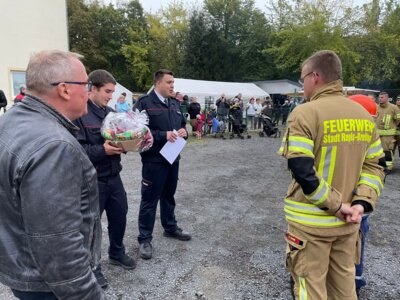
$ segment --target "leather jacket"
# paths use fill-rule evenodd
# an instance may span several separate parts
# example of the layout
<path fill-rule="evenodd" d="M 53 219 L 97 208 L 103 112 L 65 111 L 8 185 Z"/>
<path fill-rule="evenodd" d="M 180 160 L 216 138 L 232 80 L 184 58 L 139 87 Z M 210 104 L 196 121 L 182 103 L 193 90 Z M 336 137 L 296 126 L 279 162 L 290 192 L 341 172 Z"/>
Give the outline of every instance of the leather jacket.
<path fill-rule="evenodd" d="M 0 205 L 0 282 L 16 290 L 36 292 L 52 291 L 59 299 L 105 299 L 105 295 L 96 281 L 92 268 L 98 264 L 101 241 L 101 225 L 99 215 L 98 188 L 96 172 L 82 147 L 75 138 L 77 127 L 46 103 L 35 97 L 27 95 L 23 101 L 12 107 L 0 120 Z"/>

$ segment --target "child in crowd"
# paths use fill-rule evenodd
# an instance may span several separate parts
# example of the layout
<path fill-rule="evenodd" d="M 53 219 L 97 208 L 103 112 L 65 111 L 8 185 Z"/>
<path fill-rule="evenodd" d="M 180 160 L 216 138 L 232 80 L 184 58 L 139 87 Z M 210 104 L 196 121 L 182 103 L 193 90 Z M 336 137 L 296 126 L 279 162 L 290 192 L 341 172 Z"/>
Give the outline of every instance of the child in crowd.
<path fill-rule="evenodd" d="M 202 114 L 203 116 L 203 118 L 199 113 L 196 117 L 196 124 L 195 122 L 196 133 L 197 139 L 201 139 L 202 137 L 202 133 L 204 124 L 204 114 Z"/>

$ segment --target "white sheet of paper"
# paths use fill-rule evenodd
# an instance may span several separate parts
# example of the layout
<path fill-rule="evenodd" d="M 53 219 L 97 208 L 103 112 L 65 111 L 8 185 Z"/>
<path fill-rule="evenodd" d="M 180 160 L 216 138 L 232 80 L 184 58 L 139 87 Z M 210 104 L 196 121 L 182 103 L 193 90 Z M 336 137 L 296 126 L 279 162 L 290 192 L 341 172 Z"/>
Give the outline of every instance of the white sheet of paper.
<path fill-rule="evenodd" d="M 186 144 L 186 140 L 182 137 L 178 137 L 176 141 L 172 143 L 168 141 L 160 151 L 160 153 L 170 164 L 174 164 L 173 163 L 183 149 Z"/>

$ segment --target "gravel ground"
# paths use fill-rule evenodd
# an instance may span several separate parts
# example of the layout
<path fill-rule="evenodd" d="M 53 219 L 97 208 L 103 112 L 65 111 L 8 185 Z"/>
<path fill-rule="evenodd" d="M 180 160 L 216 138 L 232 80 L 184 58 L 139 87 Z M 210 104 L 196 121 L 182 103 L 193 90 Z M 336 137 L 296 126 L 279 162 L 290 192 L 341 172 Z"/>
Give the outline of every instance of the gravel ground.
<path fill-rule="evenodd" d="M 281 139 L 260 138 L 254 133 L 252 138 L 247 140 L 227 140 L 204 138 L 199 141 L 191 137 L 182 154 L 180 176 L 176 198 L 177 206 L 176 213 L 179 224 L 184 230 L 192 233 L 193 239 L 187 243 L 163 237 L 159 217 L 156 222 L 153 241 L 154 253 L 153 259 L 146 261 L 138 258 L 137 229 L 137 219 L 140 197 L 141 163 L 138 153 L 128 153 L 123 160 L 124 169 L 122 175 L 129 201 L 128 225 L 125 240 L 128 253 L 139 259 L 136 270 L 128 271 L 108 264 L 106 255 L 108 244 L 106 219 L 103 215 L 104 242 L 103 247 L 103 270 L 110 283 L 107 293 L 110 299 L 233 299 L 291 299 L 287 274 L 284 267 L 284 246 L 283 234 L 286 227 L 283 211 L 283 198 L 290 180 L 285 160 L 276 155 Z M 362 290 L 360 299 L 400 299 L 400 291 L 398 274 L 400 267 L 397 232 L 400 222 L 397 213 L 399 209 L 398 185 L 400 174 L 399 165 L 388 178 L 376 212 L 370 218 L 370 232 L 367 239 L 366 253 L 366 275 L 369 285 Z M 0 284 L 0 299 L 13 299 L 8 289 Z"/>

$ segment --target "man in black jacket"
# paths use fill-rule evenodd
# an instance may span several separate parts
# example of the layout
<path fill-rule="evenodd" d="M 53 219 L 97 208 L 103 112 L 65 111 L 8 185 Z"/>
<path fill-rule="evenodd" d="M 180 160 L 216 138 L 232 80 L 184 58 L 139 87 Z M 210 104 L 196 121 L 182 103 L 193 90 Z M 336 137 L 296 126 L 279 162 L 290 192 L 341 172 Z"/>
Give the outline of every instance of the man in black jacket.
<path fill-rule="evenodd" d="M 191 97 L 191 102 L 189 106 L 188 111 L 190 118 L 190 123 L 192 128 L 192 132 L 194 136 L 196 131 L 196 130 L 195 126 L 197 118 L 197 115 L 199 115 L 201 111 L 201 107 L 200 103 L 198 103 L 197 97 Z"/>
<path fill-rule="evenodd" d="M 126 218 L 128 207 L 126 193 L 120 177 L 120 172 L 122 169 L 121 163 L 120 165 L 122 149 L 112 146 L 109 141 L 105 141 L 102 136 L 100 130 L 103 121 L 107 114 L 114 110 L 106 105 L 112 99 L 112 95 L 115 90 L 116 81 L 110 73 L 104 70 L 95 70 L 89 74 L 89 80 L 92 86 L 89 96 L 88 107 L 88 114 L 75 121 L 76 125 L 80 128 L 77 138 L 80 143 L 84 148 L 97 171 L 99 189 L 100 215 L 106 210 L 108 223 L 109 245 L 109 263 L 128 269 L 133 269 L 136 265 L 134 259 L 126 255 L 123 240 L 126 227 Z M 108 284 L 102 273 L 100 266 L 94 272 L 100 285 L 105 288 Z"/>
<path fill-rule="evenodd" d="M 171 165 L 160 153 L 160 151 L 167 141 L 171 142 L 175 142 L 178 137 L 187 138 L 187 132 L 185 128 L 186 122 L 181 110 L 179 101 L 174 98 L 174 80 L 173 73 L 168 70 L 161 69 L 154 74 L 154 90 L 147 95 L 138 100 L 135 107 L 141 111 L 145 110 L 149 117 L 149 127 L 153 136 L 154 140 L 153 146 L 147 151 L 141 153 L 143 166 L 142 170 L 141 201 L 139 215 L 139 232 L 138 241 L 140 245 L 139 252 L 142 259 L 151 259 L 153 251 L 151 243 L 158 201 L 160 199 L 160 208 L 161 222 L 164 229 L 164 236 L 184 241 L 190 240 L 191 236 L 178 227 L 175 215 L 175 200 L 174 196 L 177 186 L 179 167 L 179 156 Z"/>
<path fill-rule="evenodd" d="M 27 94 L 23 101 L 8 111 L 0 120 L 0 207 L 0 282 L 10 287 L 17 298 L 34 300 L 81 299 L 106 299 L 105 294 L 96 282 L 92 269 L 97 264 L 100 255 L 101 233 L 101 224 L 99 218 L 98 193 L 96 171 L 75 136 L 78 128 L 70 121 L 78 118 L 87 112 L 88 79 L 84 65 L 79 60 L 80 56 L 73 53 L 55 50 L 38 52 L 31 56 L 26 72 Z"/>

